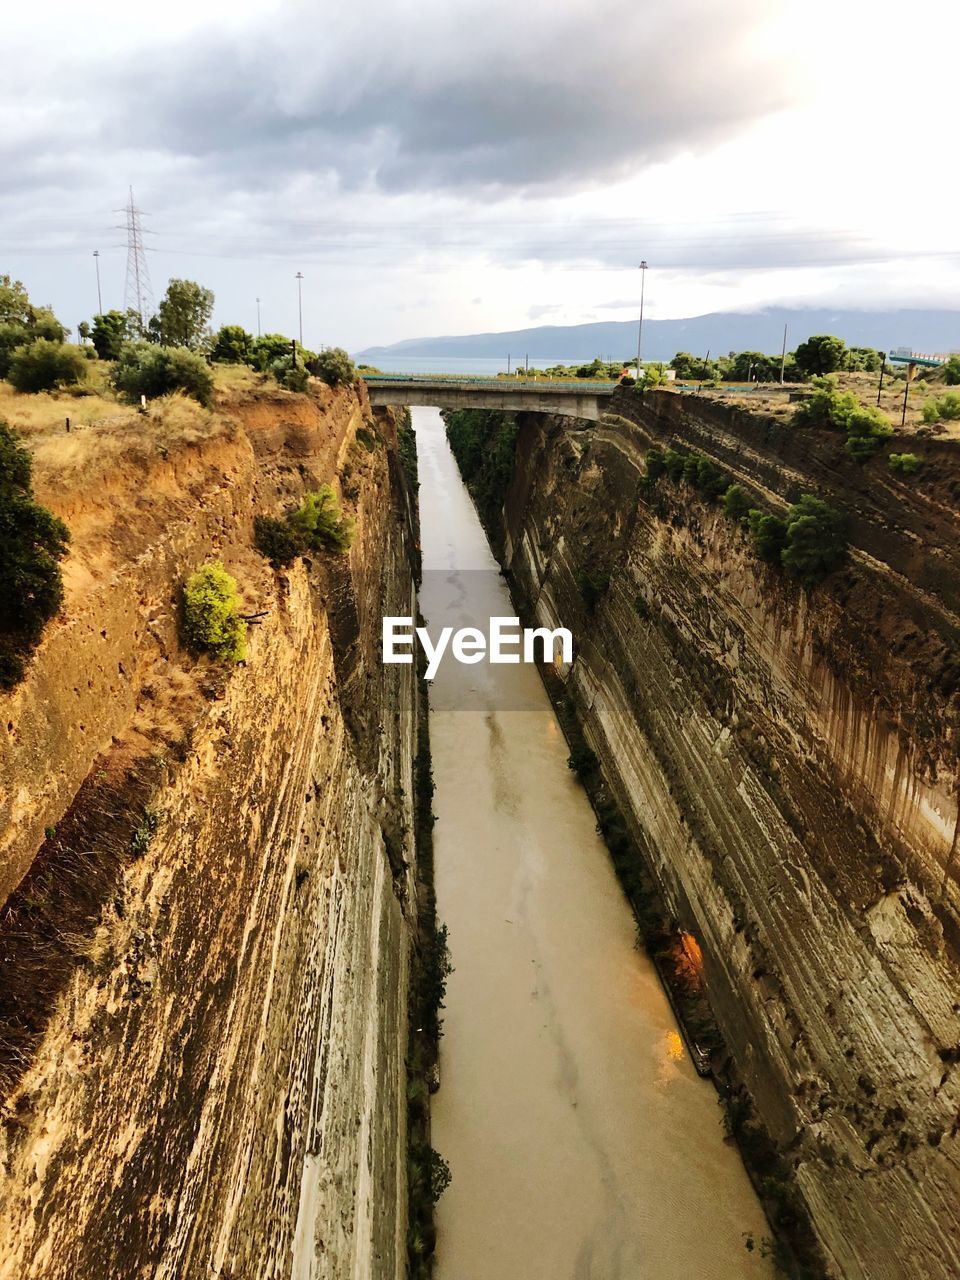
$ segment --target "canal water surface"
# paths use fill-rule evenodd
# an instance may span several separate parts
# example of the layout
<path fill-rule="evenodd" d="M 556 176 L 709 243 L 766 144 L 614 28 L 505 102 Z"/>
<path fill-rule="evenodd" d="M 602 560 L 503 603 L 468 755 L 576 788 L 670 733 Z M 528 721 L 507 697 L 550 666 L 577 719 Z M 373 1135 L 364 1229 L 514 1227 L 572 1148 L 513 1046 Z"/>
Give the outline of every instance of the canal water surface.
<path fill-rule="evenodd" d="M 774 1274 L 758 1247 L 769 1230 L 735 1148 L 725 1142 L 716 1092 L 692 1067 L 653 966 L 637 948 L 634 922 L 595 829 L 595 816 L 567 761 L 568 749 L 534 667 L 465 667 L 447 657 L 431 687 L 430 727 L 435 785 L 435 859 L 438 914 L 447 925 L 454 971 L 448 983 L 441 1054 L 441 1088 L 433 1101 L 433 1144 L 449 1161 L 453 1181 L 438 1205 L 437 1277 L 442 1280 L 750 1280 Z M 510 600 L 446 441 L 438 410 L 413 409 L 419 459 L 424 582 L 420 605 L 432 632 L 441 626 L 486 625 L 489 615 L 512 615 Z"/>

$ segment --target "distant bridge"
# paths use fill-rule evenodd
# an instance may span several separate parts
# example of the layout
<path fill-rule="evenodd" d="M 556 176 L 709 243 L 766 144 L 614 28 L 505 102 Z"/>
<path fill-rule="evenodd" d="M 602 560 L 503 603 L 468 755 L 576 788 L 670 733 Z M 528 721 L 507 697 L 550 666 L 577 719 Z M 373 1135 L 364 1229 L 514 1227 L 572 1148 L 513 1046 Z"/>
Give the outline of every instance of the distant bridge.
<path fill-rule="evenodd" d="M 599 419 L 603 403 L 613 394 L 616 383 L 583 380 L 511 379 L 399 375 L 365 375 L 372 406 L 405 406 L 424 405 L 450 409 L 473 408 L 532 411 L 595 420 Z"/>

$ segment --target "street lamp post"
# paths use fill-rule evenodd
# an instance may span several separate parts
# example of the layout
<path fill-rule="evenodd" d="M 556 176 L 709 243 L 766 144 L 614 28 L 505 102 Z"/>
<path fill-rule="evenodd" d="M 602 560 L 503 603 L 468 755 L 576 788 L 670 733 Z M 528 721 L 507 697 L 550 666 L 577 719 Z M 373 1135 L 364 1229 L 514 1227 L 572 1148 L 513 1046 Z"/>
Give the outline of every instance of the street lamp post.
<path fill-rule="evenodd" d="M 302 284 L 303 276 L 302 272 L 298 271 L 296 277 L 298 284 L 298 302 L 299 324 L 299 335 L 301 350 L 303 346 L 302 302 Z"/>
<path fill-rule="evenodd" d="M 261 300 L 258 296 L 256 299 L 257 315 L 257 334 L 258 340 L 261 336 Z"/>
<path fill-rule="evenodd" d="M 98 298 L 98 314 L 103 314 L 100 276 L 99 267 L 99 262 L 100 250 L 94 250 L 93 255 L 95 262 L 97 286 Z"/>
<path fill-rule="evenodd" d="M 637 380 L 639 384 L 641 376 L 641 362 L 642 330 L 644 306 L 645 276 L 648 263 L 643 259 L 639 265 L 641 272 L 641 291 L 640 310 L 638 330 L 637 369 Z"/>

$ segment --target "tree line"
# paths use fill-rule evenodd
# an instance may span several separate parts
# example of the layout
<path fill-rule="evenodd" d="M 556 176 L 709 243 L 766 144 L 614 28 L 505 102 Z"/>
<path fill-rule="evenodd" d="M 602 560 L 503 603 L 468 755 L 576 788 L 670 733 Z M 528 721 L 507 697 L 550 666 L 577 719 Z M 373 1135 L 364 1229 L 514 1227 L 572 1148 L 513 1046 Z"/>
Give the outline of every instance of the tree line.
<path fill-rule="evenodd" d="M 273 377 L 286 389 L 304 391 L 312 374 L 333 386 L 353 380 L 356 370 L 346 351 L 336 346 L 318 353 L 300 347 L 294 340 L 276 332 L 255 337 L 240 326 L 227 324 L 214 331 L 210 324 L 215 300 L 213 291 L 191 280 L 171 279 L 155 313 L 146 321 L 134 310 L 109 310 L 77 325 L 79 347 L 66 342 L 69 332 L 49 308 L 33 305 L 22 282 L 0 274 L 0 378 L 8 379 L 17 390 L 30 393 L 83 384 L 88 378 L 88 359 L 98 358 L 113 365 L 109 378 L 118 394 L 133 402 L 181 390 L 205 405 L 211 404 L 214 384 L 212 364 L 241 364 Z"/>

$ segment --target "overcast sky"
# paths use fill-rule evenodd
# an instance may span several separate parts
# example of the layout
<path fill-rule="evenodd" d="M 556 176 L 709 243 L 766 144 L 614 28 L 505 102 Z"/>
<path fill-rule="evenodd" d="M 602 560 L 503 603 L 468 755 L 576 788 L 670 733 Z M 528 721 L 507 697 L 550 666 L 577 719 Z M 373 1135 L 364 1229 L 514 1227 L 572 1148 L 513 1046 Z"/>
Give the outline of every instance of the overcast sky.
<path fill-rule="evenodd" d="M 263 329 L 296 332 L 296 271 L 303 271 L 305 341 L 358 347 L 407 337 L 633 317 L 639 297 L 639 259 L 648 259 L 647 315 L 665 318 L 769 304 L 960 307 L 956 70 L 960 25 L 956 0 L 863 4 L 853 0 L 511 0 L 357 0 L 337 6 L 293 0 L 169 0 L 148 10 L 126 0 L 46 0 L 5 11 L 0 146 L 0 263 L 72 326 L 97 309 L 93 249 L 100 248 L 105 307 L 122 306 L 126 257 L 120 212 L 131 184 L 143 214 L 155 295 L 172 275 L 198 279 L 216 291 L 216 321 L 256 326 L 256 296 L 262 298 Z"/>

